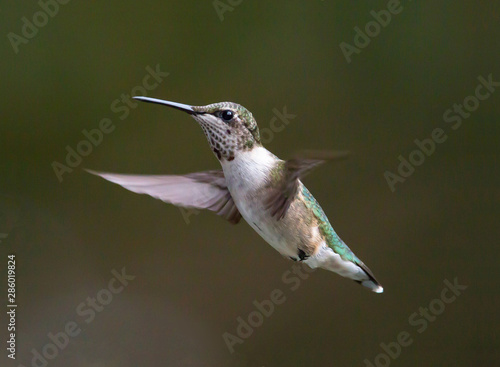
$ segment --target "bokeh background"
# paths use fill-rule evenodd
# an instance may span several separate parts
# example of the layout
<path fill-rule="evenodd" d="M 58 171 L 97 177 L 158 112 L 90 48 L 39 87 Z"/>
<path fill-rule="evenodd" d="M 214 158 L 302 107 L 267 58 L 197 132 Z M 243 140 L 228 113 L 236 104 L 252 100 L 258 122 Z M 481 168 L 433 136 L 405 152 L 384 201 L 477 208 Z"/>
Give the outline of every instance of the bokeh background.
<path fill-rule="evenodd" d="M 363 28 L 373 18 L 369 11 L 387 9 L 387 1 L 327 1 L 219 2 L 231 8 L 219 17 L 212 1 L 69 1 L 15 53 L 7 35 L 12 32 L 22 36 L 23 16 L 30 20 L 41 7 L 35 2 L 11 2 L 1 7 L 0 75 L 2 80 L 0 165 L 1 305 L 5 304 L 7 254 L 17 254 L 17 359 L 13 361 L 6 356 L 7 322 L 5 311 L 0 312 L 1 366 L 32 366 L 33 349 L 40 351 L 50 340 L 46 334 L 59 332 L 72 320 L 83 329 L 47 366 L 364 366 L 370 363 L 395 366 L 491 366 L 500 363 L 498 317 L 499 299 L 498 263 L 500 90 L 495 91 L 455 130 L 442 118 L 445 111 L 474 93 L 480 75 L 500 81 L 500 3 L 493 1 L 401 1 L 402 11 L 348 63 L 339 46 L 343 41 L 352 44 L 356 26 Z M 234 227 L 210 212 L 187 213 L 146 196 L 137 195 L 86 173 L 83 168 L 125 173 L 176 174 L 219 168 L 195 120 L 177 111 L 143 103 L 131 109 L 127 118 L 111 109 L 111 103 L 141 84 L 148 66 L 170 73 L 148 96 L 199 105 L 228 100 L 240 103 L 252 111 L 261 128 L 269 127 L 277 109 L 296 115 L 283 131 L 276 132 L 266 147 L 284 159 L 302 148 L 351 150 L 350 160 L 323 166 L 304 181 L 326 211 L 335 229 L 382 282 L 386 290 L 380 296 L 332 273 L 317 270 L 294 291 L 281 278 L 294 264 L 280 256 L 244 222 Z M 429 138 L 434 128 L 442 128 L 448 137 L 405 182 L 390 190 L 383 172 L 397 173 L 399 155 L 406 157 L 417 148 L 413 140 Z M 237 336 L 238 316 L 246 320 L 255 307 L 253 301 L 267 300 L 274 289 L 281 289 L 287 298 L 231 355 L 222 337 L 225 331 Z M 51 164 L 55 161 L 66 165 L 66 145 L 75 149 L 85 130 L 96 129 L 103 118 L 109 118 L 116 128 L 60 182 Z M 107 286 L 113 271 L 124 268 L 136 278 L 87 324 L 76 312 L 78 306 Z M 407 319 L 441 295 L 445 280 L 454 280 L 469 287 L 419 334 Z M 389 361 L 377 356 L 384 351 L 379 344 L 392 342 L 405 330 L 414 342 Z"/>

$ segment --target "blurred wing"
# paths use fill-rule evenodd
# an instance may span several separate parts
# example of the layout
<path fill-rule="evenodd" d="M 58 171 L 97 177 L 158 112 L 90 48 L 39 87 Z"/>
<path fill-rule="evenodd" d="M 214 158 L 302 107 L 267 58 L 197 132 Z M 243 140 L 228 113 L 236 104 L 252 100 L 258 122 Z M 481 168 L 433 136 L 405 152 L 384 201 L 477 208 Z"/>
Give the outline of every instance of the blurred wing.
<path fill-rule="evenodd" d="M 223 172 L 220 170 L 201 172 L 184 175 L 133 175 L 106 173 L 87 170 L 88 172 L 101 177 L 109 181 L 117 184 L 135 193 L 146 194 L 163 201 L 169 203 L 179 206 L 210 210 L 223 217 L 233 224 L 237 224 L 240 220 L 241 216 L 228 190 Z"/>
<path fill-rule="evenodd" d="M 272 216 L 279 220 L 284 217 L 290 205 L 296 196 L 299 185 L 299 179 L 307 175 L 314 169 L 328 160 L 340 160 L 346 158 L 349 154 L 348 152 L 326 151 L 304 151 L 293 158 L 285 162 L 282 183 L 277 186 L 275 190 L 271 190 L 267 203 L 268 208 L 271 212 Z"/>

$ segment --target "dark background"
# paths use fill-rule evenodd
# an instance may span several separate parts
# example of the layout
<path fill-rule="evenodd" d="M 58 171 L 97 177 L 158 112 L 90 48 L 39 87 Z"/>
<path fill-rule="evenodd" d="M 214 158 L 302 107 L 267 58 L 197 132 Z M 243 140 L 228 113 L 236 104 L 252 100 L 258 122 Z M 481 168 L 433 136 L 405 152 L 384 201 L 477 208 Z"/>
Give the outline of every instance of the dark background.
<path fill-rule="evenodd" d="M 343 41 L 352 44 L 356 26 L 362 28 L 373 19 L 369 12 L 387 8 L 387 1 L 313 1 L 242 2 L 219 18 L 212 1 L 70 1 L 16 53 L 6 35 L 11 32 L 21 35 L 22 16 L 31 20 L 40 7 L 36 2 L 11 2 L 1 7 L 0 71 L 2 83 L 0 138 L 0 232 L 8 236 L 0 242 L 1 304 L 6 304 L 6 254 L 17 254 L 17 360 L 6 358 L 7 322 L 4 308 L 0 313 L 1 366 L 31 366 L 33 349 L 40 351 L 49 341 L 47 334 L 62 331 L 67 322 L 75 321 L 83 328 L 48 366 L 363 366 L 383 351 L 379 343 L 391 343 L 405 330 L 414 340 L 390 365 L 397 366 L 491 366 L 499 363 L 498 312 L 499 131 L 500 89 L 493 93 L 455 130 L 442 118 L 445 111 L 474 93 L 480 75 L 500 82 L 500 3 L 493 1 L 402 1 L 403 10 L 348 64 L 339 46 Z M 113 101 L 142 83 L 147 66 L 171 73 L 149 96 L 198 105 L 228 100 L 240 103 L 252 111 L 262 129 L 270 126 L 274 108 L 297 116 L 265 146 L 283 159 L 303 148 L 351 150 L 350 160 L 324 166 L 305 180 L 342 238 L 374 272 L 386 289 L 380 296 L 332 273 L 317 270 L 294 291 L 281 278 L 293 266 L 262 240 L 245 222 L 234 227 L 208 211 L 190 216 L 188 224 L 178 208 L 128 191 L 83 172 L 83 168 L 126 173 L 183 173 L 219 168 L 198 125 L 186 114 L 142 103 L 123 120 L 109 107 Z M 251 302 L 266 300 L 275 288 L 283 291 L 287 299 L 231 355 L 221 336 L 226 332 L 236 335 L 238 316 L 246 320 L 255 307 Z M 449 137 L 392 193 L 383 175 L 387 170 L 396 174 L 400 155 L 407 158 L 417 148 L 413 140 L 429 138 L 434 128 L 442 128 Z M 116 128 L 60 182 L 51 166 L 54 161 L 65 164 L 66 146 L 74 148 L 84 139 L 82 130 L 96 129 L 103 118 L 110 118 Z M 75 312 L 78 305 L 107 286 L 113 269 L 123 269 L 137 277 L 88 324 Z M 407 319 L 440 296 L 446 278 L 469 287 L 420 333 Z"/>

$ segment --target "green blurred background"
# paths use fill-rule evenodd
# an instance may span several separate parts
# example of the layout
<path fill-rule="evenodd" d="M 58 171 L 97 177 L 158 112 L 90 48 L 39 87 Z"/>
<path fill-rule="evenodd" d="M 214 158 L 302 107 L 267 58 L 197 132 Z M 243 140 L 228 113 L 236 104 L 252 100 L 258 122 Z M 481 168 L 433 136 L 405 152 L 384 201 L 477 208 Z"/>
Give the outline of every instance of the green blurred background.
<path fill-rule="evenodd" d="M 0 232 L 8 236 L 1 241 L 1 299 L 6 300 L 6 254 L 17 254 L 17 360 L 8 360 L 3 342 L 0 366 L 32 365 L 33 349 L 40 351 L 49 341 L 47 334 L 62 331 L 68 321 L 76 321 L 83 329 L 48 366 L 365 366 L 368 362 L 396 366 L 492 366 L 500 363 L 498 315 L 499 301 L 498 263 L 500 90 L 493 93 L 455 130 L 442 118 L 445 111 L 474 93 L 480 75 L 500 81 L 500 2 L 491 1 L 402 1 L 402 11 L 348 64 L 339 46 L 343 41 L 352 44 L 356 26 L 363 28 L 373 18 L 369 11 L 386 9 L 387 1 L 305 1 L 241 2 L 219 17 L 212 1 L 70 1 L 15 53 L 7 36 L 10 31 L 21 36 L 23 16 L 31 20 L 40 7 L 36 2 L 12 2 L 1 8 L 0 72 L 2 83 L 1 113 Z M 342 238 L 374 272 L 386 289 L 380 296 L 332 273 L 317 270 L 294 291 L 281 278 L 293 265 L 264 242 L 245 222 L 234 227 L 208 211 L 190 216 L 187 224 L 180 209 L 126 190 L 85 173 L 82 168 L 128 173 L 183 173 L 219 168 L 201 130 L 187 114 L 141 103 L 124 120 L 109 105 L 141 83 L 148 66 L 170 73 L 148 96 L 199 105 L 228 100 L 240 103 L 252 111 L 262 129 L 270 126 L 274 108 L 297 115 L 283 131 L 276 133 L 266 147 L 284 159 L 302 148 L 351 150 L 353 157 L 341 163 L 325 165 L 305 180 Z M 442 128 L 449 138 L 392 193 L 384 177 L 385 171 L 397 172 L 399 154 L 407 158 L 416 147 L 413 140 L 429 138 L 434 128 Z M 255 308 L 252 302 L 266 300 L 275 288 L 284 291 L 287 300 L 230 355 L 222 336 L 225 331 L 235 335 L 239 317 L 246 319 Z M 65 164 L 66 146 L 74 148 L 84 139 L 82 131 L 97 128 L 103 118 L 111 119 L 115 128 L 61 183 L 50 165 L 55 161 Z M 113 269 L 123 269 L 137 277 L 88 324 L 74 310 L 107 285 Z M 422 334 L 407 319 L 441 295 L 445 279 L 469 286 Z M 414 340 L 396 359 L 383 360 L 381 343 L 391 343 L 405 330 Z M 7 320 L 2 310 L 0 336 L 7 341 Z"/>

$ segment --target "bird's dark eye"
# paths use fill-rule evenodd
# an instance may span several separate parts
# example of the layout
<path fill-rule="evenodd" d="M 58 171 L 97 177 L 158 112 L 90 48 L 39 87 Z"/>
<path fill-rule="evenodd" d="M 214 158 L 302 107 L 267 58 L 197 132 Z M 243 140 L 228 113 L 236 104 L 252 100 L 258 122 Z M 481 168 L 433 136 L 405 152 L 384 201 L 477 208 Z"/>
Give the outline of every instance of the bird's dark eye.
<path fill-rule="evenodd" d="M 222 110 L 221 116 L 224 121 L 227 122 L 233 119 L 234 115 L 233 111 L 229 110 L 224 110 L 223 112 Z"/>

